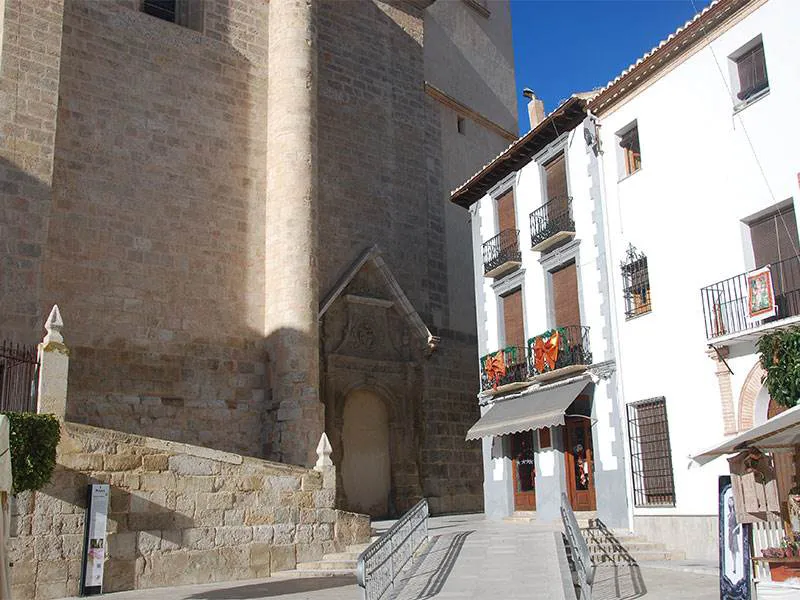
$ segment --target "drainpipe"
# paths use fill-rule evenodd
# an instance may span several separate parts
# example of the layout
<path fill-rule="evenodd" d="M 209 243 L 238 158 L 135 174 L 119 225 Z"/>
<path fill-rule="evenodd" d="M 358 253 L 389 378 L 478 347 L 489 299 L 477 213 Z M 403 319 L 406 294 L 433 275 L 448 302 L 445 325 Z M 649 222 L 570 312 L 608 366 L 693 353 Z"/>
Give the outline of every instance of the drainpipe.
<path fill-rule="evenodd" d="M 609 285 L 609 306 L 611 313 L 612 337 L 612 343 L 616 367 L 616 387 L 618 408 L 623 429 L 623 453 L 627 467 L 623 466 L 625 471 L 629 529 L 633 532 L 633 511 L 634 507 L 632 487 L 629 476 L 631 469 L 631 460 L 628 433 L 626 423 L 626 406 L 622 382 L 623 374 L 617 303 L 617 296 L 614 267 L 615 261 L 611 241 L 609 217 L 608 212 L 606 182 L 603 155 L 599 141 L 599 135 L 597 127 L 595 127 L 596 142 L 598 149 L 597 160 L 600 182 L 601 203 L 603 215 L 603 225 L 607 259 L 606 264 L 606 275 Z M 595 125 L 600 119 L 587 108 L 587 115 Z"/>

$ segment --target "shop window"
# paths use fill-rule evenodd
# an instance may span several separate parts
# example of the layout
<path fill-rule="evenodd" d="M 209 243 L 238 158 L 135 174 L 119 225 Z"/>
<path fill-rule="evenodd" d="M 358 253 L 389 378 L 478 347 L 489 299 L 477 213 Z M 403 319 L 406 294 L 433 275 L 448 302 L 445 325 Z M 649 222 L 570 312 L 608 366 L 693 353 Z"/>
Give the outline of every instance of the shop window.
<path fill-rule="evenodd" d="M 626 318 L 630 319 L 651 312 L 651 294 L 647 258 L 644 254 L 637 251 L 635 247 L 629 245 L 625 259 L 621 264 L 621 268 L 623 280 L 623 292 L 625 300 L 625 310 Z"/>
<path fill-rule="evenodd" d="M 661 506 L 675 506 L 675 493 L 670 441 L 665 399 L 660 397 L 627 404 L 628 429 L 631 458 L 631 469 L 633 484 L 634 503 L 636 507 Z"/>

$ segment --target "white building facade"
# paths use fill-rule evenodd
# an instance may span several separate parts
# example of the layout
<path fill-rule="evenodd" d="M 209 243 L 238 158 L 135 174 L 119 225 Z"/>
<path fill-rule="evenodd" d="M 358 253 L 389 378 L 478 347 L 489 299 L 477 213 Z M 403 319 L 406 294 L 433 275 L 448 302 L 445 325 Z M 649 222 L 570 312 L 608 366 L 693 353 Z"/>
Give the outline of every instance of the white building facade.
<path fill-rule="evenodd" d="M 518 168 L 495 183 L 489 174 L 502 175 L 507 159 L 502 155 L 452 194 L 454 202 L 472 206 L 481 358 L 507 345 L 506 297 L 518 285 L 523 297 L 525 339 L 560 324 L 554 302 L 564 302 L 553 274 L 574 259 L 580 325 L 587 327 L 592 360 L 584 360 L 585 371 L 566 373 L 565 378 L 589 377 L 593 480 L 598 516 L 614 527 L 622 524 L 691 558 L 717 560 L 717 477 L 729 471 L 724 458 L 701 468 L 689 468 L 689 457 L 725 436 L 748 429 L 780 410 L 763 387 L 755 344 L 762 332 L 800 320 L 800 259 L 796 214 L 800 166 L 794 144 L 800 129 L 792 110 L 800 104 L 800 62 L 795 40 L 800 4 L 791 0 L 718 0 L 585 103 L 586 118 L 557 128 L 559 112 L 580 99 L 570 99 L 526 136 L 532 139 L 540 128 L 559 129 L 541 148 L 523 150 L 525 136 L 504 154 L 516 155 Z M 547 163 L 563 147 L 573 229 L 544 252 L 536 252 L 522 231 L 532 224 L 528 215 L 547 202 Z M 482 247 L 501 231 L 502 195 L 513 188 L 519 238 L 519 262 L 498 278 L 486 277 Z M 486 508 L 489 514 L 510 513 L 515 488 L 513 452 L 506 448 L 501 468 L 497 444 L 484 437 Z M 775 308 L 759 318 L 750 316 L 747 274 L 769 265 Z M 537 515 L 552 516 L 549 503 L 538 503 L 550 465 L 563 460 L 570 449 L 562 443 L 560 456 L 551 461 L 541 449 L 536 456 Z M 488 407 L 501 406 L 503 394 L 490 390 L 479 397 Z M 535 376 L 531 386 L 508 394 L 546 395 Z"/>
<path fill-rule="evenodd" d="M 587 96 L 575 96 L 540 123 L 453 195 L 456 203 L 471 207 L 481 376 L 480 400 L 483 417 L 468 433 L 468 439 L 483 437 L 486 515 L 495 518 L 535 511 L 538 519 L 557 519 L 563 493 L 576 512 L 600 516 L 608 526 L 628 526 L 623 440 L 616 381 L 610 310 L 607 299 L 601 205 L 592 192 L 599 186 L 598 154 L 585 142 L 584 125 L 592 126 L 586 115 Z"/>

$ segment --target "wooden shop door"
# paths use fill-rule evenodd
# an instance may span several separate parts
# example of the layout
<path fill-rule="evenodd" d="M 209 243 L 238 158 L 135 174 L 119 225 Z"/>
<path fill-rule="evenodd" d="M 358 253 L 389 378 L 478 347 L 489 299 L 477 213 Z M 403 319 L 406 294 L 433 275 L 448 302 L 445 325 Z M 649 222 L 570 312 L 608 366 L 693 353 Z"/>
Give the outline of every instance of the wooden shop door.
<path fill-rule="evenodd" d="M 535 475 L 535 454 L 533 442 L 533 431 L 511 434 L 511 448 L 514 496 L 514 509 L 518 511 L 532 511 L 536 509 Z"/>
<path fill-rule="evenodd" d="M 566 479 L 568 495 L 574 511 L 596 511 L 596 500 L 594 484 L 593 453 L 591 430 L 591 422 L 588 418 L 576 417 L 566 417 L 564 430 L 565 436 L 565 447 Z"/>

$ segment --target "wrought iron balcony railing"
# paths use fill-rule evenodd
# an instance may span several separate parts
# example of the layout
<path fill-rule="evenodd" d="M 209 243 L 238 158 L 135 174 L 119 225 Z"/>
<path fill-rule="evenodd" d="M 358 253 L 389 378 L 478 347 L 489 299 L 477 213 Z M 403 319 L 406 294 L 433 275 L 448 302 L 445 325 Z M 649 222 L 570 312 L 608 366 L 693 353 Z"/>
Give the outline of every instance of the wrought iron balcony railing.
<path fill-rule="evenodd" d="M 521 256 L 518 237 L 520 232 L 515 229 L 506 229 L 483 244 L 482 248 L 484 268 L 484 272 L 486 276 L 493 276 L 498 274 L 502 271 L 501 267 L 511 264 L 513 266 L 521 262 Z"/>
<path fill-rule="evenodd" d="M 480 359 L 481 391 L 491 390 L 511 383 L 524 382 L 528 380 L 528 363 L 524 347 L 510 346 L 486 355 Z"/>
<path fill-rule="evenodd" d="M 527 350 L 530 374 L 536 376 L 555 371 L 566 367 L 591 365 L 592 357 L 589 344 L 589 327 L 581 326 L 567 326 L 553 329 L 545 332 L 528 340 Z"/>
<path fill-rule="evenodd" d="M 531 242 L 534 249 L 544 249 L 553 243 L 573 236 L 575 232 L 575 225 L 571 211 L 572 197 L 562 196 L 552 199 L 530 214 L 530 220 Z"/>
<path fill-rule="evenodd" d="M 702 288 L 701 295 L 705 325 L 705 331 L 707 339 L 743 332 L 764 324 L 800 315 L 800 258 L 793 257 L 769 265 L 773 287 L 775 304 L 777 309 L 776 315 L 759 321 L 750 318 L 748 307 L 748 289 L 746 272 Z"/>

